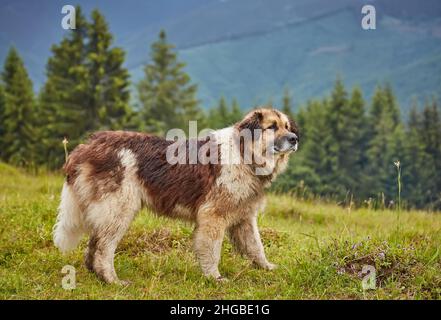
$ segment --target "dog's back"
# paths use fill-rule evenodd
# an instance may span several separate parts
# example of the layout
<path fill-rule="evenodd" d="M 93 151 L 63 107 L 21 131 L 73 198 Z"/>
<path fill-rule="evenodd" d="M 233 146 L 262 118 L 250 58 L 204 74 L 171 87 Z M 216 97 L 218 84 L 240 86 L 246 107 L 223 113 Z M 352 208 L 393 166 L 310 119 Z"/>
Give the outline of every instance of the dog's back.
<path fill-rule="evenodd" d="M 107 223 L 118 223 L 125 220 L 125 214 L 130 221 L 132 216 L 144 204 L 159 214 L 193 220 L 198 207 L 212 186 L 219 172 L 217 164 L 184 164 L 168 164 L 166 157 L 167 148 L 172 142 L 159 137 L 140 133 L 117 131 L 105 131 L 93 134 L 86 144 L 78 145 L 70 155 L 64 167 L 66 181 L 63 187 L 57 222 L 54 228 L 54 243 L 62 252 L 75 248 L 83 234 L 94 232 Z M 199 147 L 203 141 L 199 141 Z"/>

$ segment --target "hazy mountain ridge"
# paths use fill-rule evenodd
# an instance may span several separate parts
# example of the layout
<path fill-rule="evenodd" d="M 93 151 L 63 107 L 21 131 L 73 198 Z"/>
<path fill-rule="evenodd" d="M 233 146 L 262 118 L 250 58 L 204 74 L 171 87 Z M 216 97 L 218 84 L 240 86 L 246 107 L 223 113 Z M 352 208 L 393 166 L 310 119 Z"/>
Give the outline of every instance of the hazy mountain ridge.
<path fill-rule="evenodd" d="M 229 1 L 205 0 L 146 2 L 128 0 L 123 2 L 79 1 L 87 13 L 97 6 L 105 15 L 115 36 L 115 44 L 124 48 L 127 52 L 126 64 L 132 75 L 132 82 L 138 81 L 142 75 L 142 67 L 148 60 L 149 47 L 161 28 L 167 30 L 171 42 L 175 43 L 180 53 L 180 57 L 188 64 L 186 69 L 199 85 L 199 95 L 205 107 L 212 106 L 222 93 L 228 97 L 237 97 L 243 109 L 270 100 L 277 104 L 284 87 L 291 87 L 297 104 L 318 96 L 322 96 L 330 90 L 332 82 L 339 73 L 348 85 L 359 84 L 368 96 L 379 81 L 391 81 L 405 110 L 412 96 L 422 97 L 441 92 L 441 18 L 441 3 L 434 0 L 418 1 L 407 0 L 403 1 L 389 0 L 371 1 L 377 8 L 377 30 L 367 31 L 361 29 L 361 5 L 367 1 L 339 0 L 330 2 L 325 0 L 278 0 L 274 1 L 252 0 Z M 10 44 L 16 45 L 23 56 L 30 74 L 38 90 L 44 81 L 44 67 L 50 52 L 51 44 L 59 42 L 64 31 L 59 27 L 63 2 L 45 0 L 37 2 L 27 1 L 3 1 L 0 5 L 0 58 L 4 59 Z"/>
<path fill-rule="evenodd" d="M 429 31 L 440 22 L 425 23 L 424 32 L 417 28 L 415 32 L 403 31 L 405 23 L 390 25 L 392 18 L 385 16 L 378 22 L 378 29 L 374 31 L 364 31 L 359 26 L 359 21 L 351 10 L 342 10 L 307 23 L 295 25 L 250 39 L 234 40 L 215 45 L 210 45 L 181 51 L 182 56 L 189 64 L 188 69 L 194 78 L 205 80 L 200 82 L 200 93 L 204 101 L 209 101 L 210 97 L 222 94 L 229 96 L 235 93 L 241 104 L 249 104 L 249 98 L 253 98 L 252 104 L 267 102 L 271 97 L 274 102 L 278 102 L 284 86 L 292 88 L 296 102 L 303 102 L 311 97 L 320 96 L 329 91 L 336 76 L 340 74 L 349 86 L 360 85 L 367 96 L 371 94 L 376 84 L 383 81 L 390 81 L 396 90 L 400 102 L 406 110 L 412 97 L 422 98 L 441 92 L 441 83 L 440 74 L 434 70 L 441 69 L 441 60 L 439 56 L 441 44 L 438 38 Z M 223 60 L 222 54 L 238 61 L 235 67 Z M 198 56 L 210 57 L 210 63 L 196 62 Z M 219 79 L 206 79 L 205 73 L 209 73 L 214 77 L 220 72 Z M 267 63 L 268 55 L 279 63 Z M 263 83 L 258 83 L 262 78 L 267 78 Z M 249 57 L 248 52 L 253 52 L 253 57 Z M 288 42 L 283 39 L 293 39 Z"/>

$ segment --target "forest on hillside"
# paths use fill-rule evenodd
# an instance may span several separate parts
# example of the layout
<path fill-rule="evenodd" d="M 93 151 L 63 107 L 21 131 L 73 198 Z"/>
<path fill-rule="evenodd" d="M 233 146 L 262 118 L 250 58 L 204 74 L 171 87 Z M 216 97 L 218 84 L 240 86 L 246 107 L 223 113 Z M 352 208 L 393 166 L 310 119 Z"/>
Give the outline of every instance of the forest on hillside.
<path fill-rule="evenodd" d="M 207 128 L 217 129 L 230 125 L 242 118 L 243 112 L 256 106 L 240 106 L 233 97 L 221 98 L 217 105 L 205 110 L 197 99 L 197 87 L 185 71 L 185 63 L 180 61 L 173 44 L 169 43 L 165 31 L 161 31 L 157 39 L 151 46 L 149 63 L 144 67 L 144 77 L 139 83 L 131 83 L 128 70 L 124 67 L 125 49 L 113 46 L 113 37 L 104 16 L 96 9 L 88 19 L 77 7 L 76 28 L 51 48 L 52 54 L 46 65 L 46 81 L 38 94 L 34 93 L 33 85 L 18 51 L 12 47 L 3 65 L 0 83 L 0 157 L 2 161 L 21 167 L 58 170 L 66 159 L 62 141 L 66 137 L 68 152 L 87 138 L 90 133 L 99 130 L 138 130 L 164 135 L 167 130 L 173 128 L 187 129 L 189 120 L 198 120 L 198 129 Z M 301 132 L 300 150 L 292 158 L 286 173 L 277 180 L 273 191 L 291 193 L 301 197 L 325 197 L 349 205 L 355 204 L 381 208 L 396 207 L 401 197 L 403 207 L 441 209 L 441 124 L 439 104 L 435 97 L 429 97 L 421 107 L 415 102 L 407 119 L 403 119 L 393 89 L 393 84 L 387 83 L 379 84 L 371 100 L 367 101 L 358 87 L 346 88 L 341 78 L 337 77 L 331 95 L 311 100 L 294 111 L 293 98 L 289 88 L 284 88 L 283 106 L 275 106 L 294 118 L 298 122 Z"/>

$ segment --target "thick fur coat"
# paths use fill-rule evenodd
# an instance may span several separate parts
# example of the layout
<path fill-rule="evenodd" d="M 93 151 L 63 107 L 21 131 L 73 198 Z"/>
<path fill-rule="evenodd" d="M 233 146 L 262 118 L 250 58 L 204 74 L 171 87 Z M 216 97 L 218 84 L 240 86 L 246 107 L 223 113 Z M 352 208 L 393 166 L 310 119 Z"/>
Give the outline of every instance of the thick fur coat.
<path fill-rule="evenodd" d="M 216 163 L 196 164 L 170 164 L 166 155 L 167 150 L 174 142 L 150 134 L 118 131 L 110 131 L 94 133 L 87 143 L 80 145 L 71 153 L 65 166 L 66 180 L 63 187 L 57 220 L 54 229 L 54 243 L 63 252 L 74 249 L 84 234 L 89 236 L 88 248 L 85 254 L 85 263 L 88 269 L 94 272 L 104 281 L 110 283 L 125 283 L 118 279 L 113 263 L 115 249 L 138 211 L 145 206 L 160 215 L 194 221 L 194 250 L 204 275 L 222 280 L 218 267 L 223 237 L 227 234 L 236 249 L 262 268 L 271 269 L 275 267 L 265 256 L 257 225 L 257 214 L 264 204 L 264 189 L 286 167 L 289 155 L 298 147 L 298 130 L 293 120 L 277 110 L 261 108 L 251 112 L 241 121 L 233 126 L 213 132 L 212 139 L 196 141 L 199 150 L 206 144 L 214 144 L 219 147 L 215 155 Z M 240 138 L 240 132 L 245 129 L 260 132 L 247 142 Z M 253 150 L 251 163 L 243 162 L 245 150 Z M 257 151 L 246 146 L 253 146 L 257 141 L 262 142 L 263 148 Z M 266 166 L 265 174 L 256 174 L 256 169 Z M 189 141 L 183 143 L 188 151 Z M 239 161 L 231 163 L 232 158 Z M 257 158 L 264 161 L 258 163 Z"/>

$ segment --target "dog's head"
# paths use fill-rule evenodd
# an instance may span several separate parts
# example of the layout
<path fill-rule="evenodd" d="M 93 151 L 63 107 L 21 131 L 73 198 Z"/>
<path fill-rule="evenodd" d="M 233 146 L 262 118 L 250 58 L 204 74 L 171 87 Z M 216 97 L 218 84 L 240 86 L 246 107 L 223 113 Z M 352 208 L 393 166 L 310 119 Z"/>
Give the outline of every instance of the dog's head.
<path fill-rule="evenodd" d="M 260 142 L 261 147 L 258 155 L 265 157 L 272 156 L 276 158 L 295 152 L 298 148 L 299 142 L 299 131 L 294 119 L 290 119 L 287 115 L 277 110 L 270 108 L 258 108 L 248 113 L 243 120 L 235 125 L 239 132 L 248 131 L 253 133 L 252 143 Z M 252 150 L 256 153 L 256 148 Z"/>

